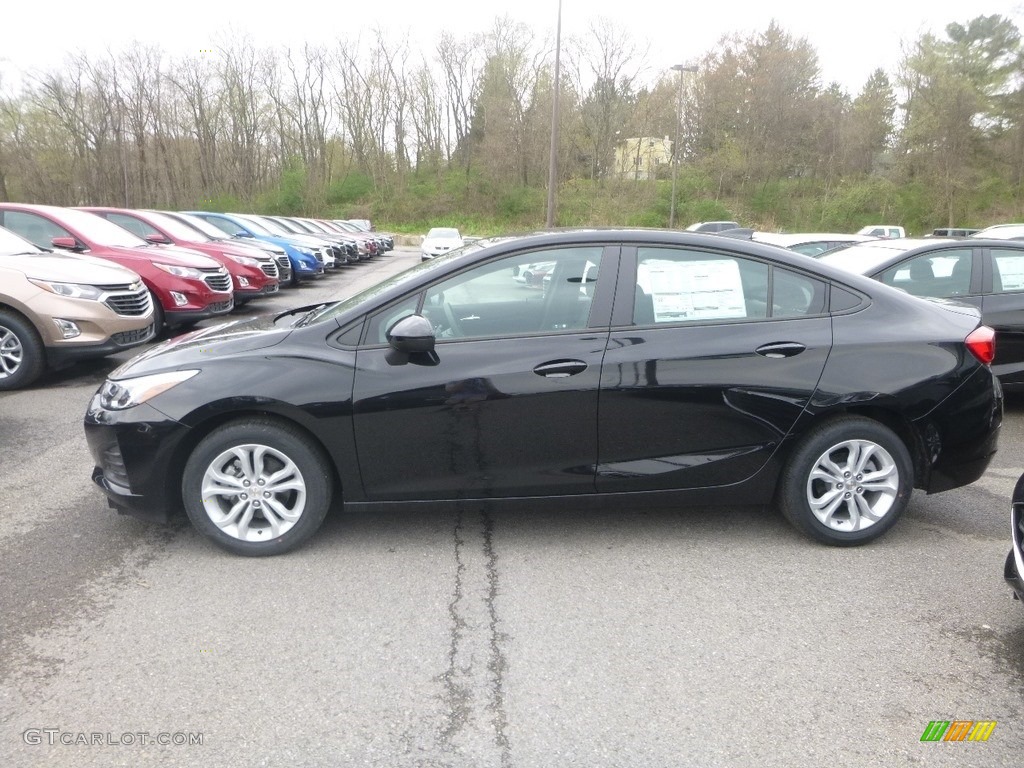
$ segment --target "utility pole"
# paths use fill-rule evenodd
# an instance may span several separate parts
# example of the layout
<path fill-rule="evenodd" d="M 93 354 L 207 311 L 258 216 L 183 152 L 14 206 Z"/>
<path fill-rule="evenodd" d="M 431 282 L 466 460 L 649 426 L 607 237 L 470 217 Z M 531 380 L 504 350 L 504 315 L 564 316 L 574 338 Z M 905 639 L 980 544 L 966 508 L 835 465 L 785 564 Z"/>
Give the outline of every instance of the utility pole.
<path fill-rule="evenodd" d="M 551 123 L 551 134 L 546 222 L 546 228 L 554 227 L 555 213 L 555 200 L 557 181 L 557 159 L 559 116 L 560 79 L 560 43 L 562 2 L 559 0 L 556 34 L 556 44 L 554 70 L 553 101 Z"/>
<path fill-rule="evenodd" d="M 677 104 L 677 114 L 676 135 L 672 150 L 673 162 L 669 229 L 675 228 L 675 220 L 677 185 L 677 181 L 680 150 L 680 131 L 682 119 L 683 85 L 684 72 L 697 72 L 698 68 L 694 66 L 688 66 L 681 64 L 675 64 L 671 68 L 679 73 Z"/>

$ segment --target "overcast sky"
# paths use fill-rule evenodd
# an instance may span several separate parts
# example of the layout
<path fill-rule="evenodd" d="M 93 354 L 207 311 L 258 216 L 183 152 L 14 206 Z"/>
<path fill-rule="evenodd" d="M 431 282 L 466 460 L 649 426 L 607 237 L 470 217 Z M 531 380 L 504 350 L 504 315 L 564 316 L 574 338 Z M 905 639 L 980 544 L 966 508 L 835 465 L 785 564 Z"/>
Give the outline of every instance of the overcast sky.
<path fill-rule="evenodd" d="M 158 44 L 171 55 L 198 52 L 223 40 L 225 33 L 247 34 L 258 44 L 300 46 L 304 42 L 326 42 L 381 30 L 386 37 L 400 39 L 407 36 L 428 46 L 445 28 L 460 36 L 489 29 L 497 17 L 505 15 L 532 26 L 538 38 L 554 37 L 559 0 L 411 0 L 367 0 L 358 3 L 291 0 L 281 3 L 257 3 L 250 0 L 175 0 L 165 3 L 130 0 L 44 0 L 38 3 L 8 0 L 0 17 L 0 73 L 9 85 L 18 74 L 38 69 L 58 69 L 68 51 L 102 52 L 109 47 L 116 49 L 133 40 Z M 716 3 L 632 2 L 625 0 L 562 0 L 563 37 L 584 34 L 600 16 L 627 30 L 639 45 L 650 45 L 645 79 L 652 79 L 675 63 L 694 61 L 713 47 L 724 34 L 763 31 L 774 17 L 789 34 L 807 38 L 819 55 L 823 84 L 836 80 L 855 96 L 873 69 L 880 66 L 892 74 L 900 57 L 902 42 L 912 41 L 928 30 L 941 34 L 948 22 L 963 22 L 980 15 L 999 14 L 1009 17 L 1024 31 L 1024 0 L 864 0 L 842 3 L 800 0 L 728 0 Z"/>

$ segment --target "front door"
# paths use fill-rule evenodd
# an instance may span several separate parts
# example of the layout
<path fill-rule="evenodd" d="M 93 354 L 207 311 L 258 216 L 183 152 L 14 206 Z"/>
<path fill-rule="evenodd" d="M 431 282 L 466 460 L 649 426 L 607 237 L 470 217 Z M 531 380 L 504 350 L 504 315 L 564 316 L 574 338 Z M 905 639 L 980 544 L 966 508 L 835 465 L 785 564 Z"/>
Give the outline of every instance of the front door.
<path fill-rule="evenodd" d="M 601 366 L 608 335 L 607 320 L 595 316 L 593 298 L 603 280 L 615 280 L 615 249 L 591 246 L 567 247 L 508 256 L 476 266 L 395 303 L 368 319 L 357 357 L 353 398 L 356 443 L 367 500 L 446 499 L 594 493 L 594 467 L 597 455 L 597 408 Z M 427 317 L 436 331 L 434 356 L 400 356 L 386 345 L 386 330 L 404 316 L 417 313 Z"/>

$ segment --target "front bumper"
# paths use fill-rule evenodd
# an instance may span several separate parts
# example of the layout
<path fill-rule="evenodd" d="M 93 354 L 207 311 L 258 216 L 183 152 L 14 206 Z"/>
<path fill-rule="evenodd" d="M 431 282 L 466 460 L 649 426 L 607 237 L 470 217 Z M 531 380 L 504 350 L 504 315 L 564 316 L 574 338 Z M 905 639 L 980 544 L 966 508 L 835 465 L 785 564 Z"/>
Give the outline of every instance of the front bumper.
<path fill-rule="evenodd" d="M 105 341 L 101 343 L 80 345 L 64 344 L 47 348 L 47 359 L 50 365 L 58 367 L 80 360 L 107 356 L 149 342 L 156 334 L 155 324 L 151 322 L 149 326 L 141 329 L 124 331 L 113 334 Z"/>
<path fill-rule="evenodd" d="M 213 302 L 198 310 L 191 309 L 179 310 L 165 309 L 165 317 L 168 325 L 173 325 L 196 322 L 208 318 L 228 314 L 234 307 L 233 295 L 225 300 Z"/>
<path fill-rule="evenodd" d="M 189 429 L 146 404 L 121 411 L 110 411 L 101 407 L 97 393 L 90 402 L 84 421 L 85 436 L 94 464 L 91 480 L 106 493 L 109 504 L 123 513 L 149 520 L 166 521 L 173 512 L 181 508 L 180 491 L 175 480 L 179 473 L 175 461 L 176 452 Z"/>

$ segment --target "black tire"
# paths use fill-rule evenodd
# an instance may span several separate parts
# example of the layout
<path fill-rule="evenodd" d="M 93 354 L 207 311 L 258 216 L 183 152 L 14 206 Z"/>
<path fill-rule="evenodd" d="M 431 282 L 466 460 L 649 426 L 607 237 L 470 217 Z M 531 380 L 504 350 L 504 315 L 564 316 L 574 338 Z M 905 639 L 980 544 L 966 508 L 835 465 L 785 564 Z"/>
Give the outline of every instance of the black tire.
<path fill-rule="evenodd" d="M 182 495 L 186 511 L 195 528 L 225 550 L 244 556 L 269 556 L 285 553 L 303 544 L 319 529 L 330 507 L 332 494 L 331 467 L 319 447 L 298 429 L 288 424 L 265 418 L 253 418 L 229 423 L 216 429 L 198 444 L 187 461 L 182 478 Z M 304 492 L 288 490 L 281 493 L 262 492 L 265 498 L 260 498 L 256 478 L 262 475 L 264 483 L 282 472 L 286 486 L 300 485 Z M 245 472 L 240 462 L 224 455 L 236 448 L 249 456 L 253 463 L 249 470 L 256 470 L 255 450 L 257 446 L 267 449 L 262 470 Z M 223 489 L 221 494 L 204 492 L 204 482 L 208 471 L 215 466 L 232 482 L 211 481 L 211 485 Z M 278 510 L 286 507 L 297 516 L 291 524 Z M 240 510 L 232 517 L 229 511 L 240 505 Z M 274 521 L 284 529 L 275 533 Z M 221 526 L 214 521 L 214 516 L 222 517 Z M 252 522 L 242 525 L 247 514 Z M 234 492 L 234 482 L 237 477 L 238 491 Z M 292 472 L 285 461 L 291 461 Z"/>
<path fill-rule="evenodd" d="M 46 353 L 41 338 L 32 324 L 19 314 L 5 310 L 0 310 L 0 390 L 12 390 L 27 386 L 34 382 L 46 370 Z"/>
<path fill-rule="evenodd" d="M 817 540 L 833 546 L 850 546 L 866 543 L 879 537 L 895 524 L 906 508 L 914 485 L 913 468 L 910 453 L 901 439 L 889 428 L 874 420 L 856 416 L 844 416 L 827 421 L 812 429 L 793 451 L 782 474 L 777 500 L 781 512 L 794 527 Z M 813 479 L 812 473 L 827 453 L 833 462 Z M 821 519 L 812 509 L 812 500 L 825 520 Z M 860 475 L 855 472 L 857 466 L 864 466 Z M 870 510 L 870 514 L 861 515 L 860 510 Z M 837 508 L 830 516 L 833 503 Z"/>

